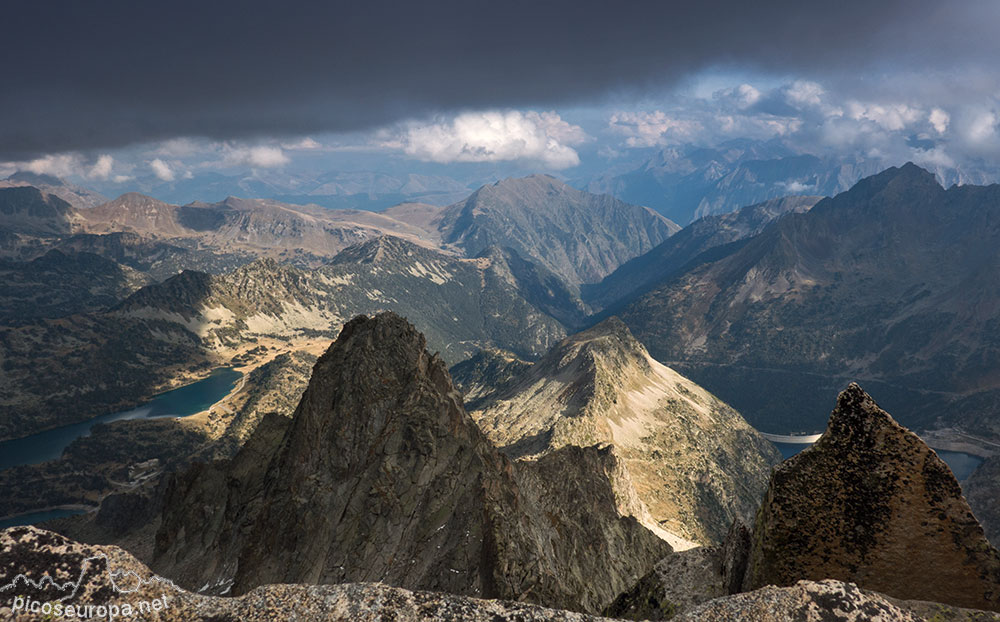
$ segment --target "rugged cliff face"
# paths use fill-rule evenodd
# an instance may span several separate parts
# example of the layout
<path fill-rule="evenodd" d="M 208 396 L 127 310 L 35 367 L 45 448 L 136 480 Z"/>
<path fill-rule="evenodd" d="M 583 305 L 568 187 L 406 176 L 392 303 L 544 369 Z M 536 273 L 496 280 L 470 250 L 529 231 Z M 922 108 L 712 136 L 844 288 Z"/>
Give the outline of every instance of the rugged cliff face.
<path fill-rule="evenodd" d="M 424 337 L 402 318 L 388 312 L 373 318 L 359 317 L 348 323 L 314 368 L 312 378 L 292 419 L 267 416 L 234 460 L 197 468 L 177 478 L 168 493 L 153 566 L 187 585 L 240 594 L 266 583 L 331 583 L 377 581 L 412 589 L 429 589 L 476 596 L 510 598 L 583 611 L 599 611 L 669 551 L 669 546 L 618 509 L 630 503 L 617 497 L 608 475 L 621 472 L 614 454 L 594 448 L 568 448 L 529 465 L 513 464 L 492 446 L 465 411 L 441 358 L 428 354 Z"/>
<path fill-rule="evenodd" d="M 593 328 L 565 339 L 503 391 L 486 400 L 473 415 L 486 434 L 507 454 L 518 459 L 539 456 L 566 446 L 586 446 L 598 443 L 613 445 L 634 485 L 639 499 L 648 507 L 652 525 L 690 540 L 719 541 L 737 515 L 750 521 L 765 490 L 770 466 L 781 460 L 776 450 L 745 422 L 738 413 L 694 383 L 651 358 L 622 322 L 613 317 Z"/>
<path fill-rule="evenodd" d="M 952 471 L 918 437 L 895 422 L 855 383 L 841 393 L 823 437 L 812 447 L 785 462 L 774 471 L 766 497 L 757 517 L 744 588 L 751 589 L 769 584 L 790 585 L 799 580 L 841 579 L 900 598 L 930 600 L 966 607 L 1000 610 L 1000 553 L 990 545 L 964 498 Z"/>

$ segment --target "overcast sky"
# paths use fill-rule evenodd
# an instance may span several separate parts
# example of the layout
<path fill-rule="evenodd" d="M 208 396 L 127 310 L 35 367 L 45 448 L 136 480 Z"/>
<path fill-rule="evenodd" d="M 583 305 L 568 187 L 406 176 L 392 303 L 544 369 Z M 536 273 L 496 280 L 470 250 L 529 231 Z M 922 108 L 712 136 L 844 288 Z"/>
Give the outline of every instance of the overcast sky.
<path fill-rule="evenodd" d="M 779 139 L 804 152 L 873 155 L 954 166 L 968 160 L 990 161 L 1000 156 L 1000 2 L 992 0 L 933 1 L 745 2 L 599 2 L 572 0 L 414 2 L 104 1 L 100 2 L 17 0 L 6 4 L 0 54 L 5 60 L 0 95 L 0 173 L 23 169 L 122 185 L 144 175 L 167 181 L 202 171 L 271 171 L 392 162 L 396 167 L 500 162 L 566 174 L 627 158 L 632 152 L 686 143 L 710 145 L 732 138 Z"/>

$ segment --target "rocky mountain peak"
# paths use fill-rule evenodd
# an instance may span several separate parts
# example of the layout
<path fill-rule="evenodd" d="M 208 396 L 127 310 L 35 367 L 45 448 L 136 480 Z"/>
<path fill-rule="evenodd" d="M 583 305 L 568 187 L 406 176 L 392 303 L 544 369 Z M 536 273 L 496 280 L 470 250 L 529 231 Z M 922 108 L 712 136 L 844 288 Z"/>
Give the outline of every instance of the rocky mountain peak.
<path fill-rule="evenodd" d="M 651 249 L 680 228 L 647 208 L 625 203 L 606 195 L 597 195 L 575 189 L 549 176 L 536 175 L 527 178 L 507 179 L 480 188 L 466 199 L 443 209 L 437 226 L 443 241 L 465 251 L 468 256 L 475 256 L 489 246 L 509 247 L 558 275 L 571 286 L 598 281 L 626 261 Z"/>
<path fill-rule="evenodd" d="M 461 408 L 461 400 L 451 381 L 444 363 L 437 355 L 429 355 L 426 350 L 426 339 L 412 324 L 394 313 L 387 312 L 371 317 L 361 315 L 346 323 L 337 339 L 315 365 L 309 386 L 295 415 L 296 424 L 290 440 L 294 444 L 296 431 L 305 430 L 302 442 L 314 442 L 314 435 L 324 436 L 323 429 L 329 433 L 327 440 L 333 444 L 331 450 L 345 458 L 355 454 L 362 460 L 372 446 L 377 445 L 387 426 L 413 425 L 419 417 L 429 417 L 419 422 L 437 430 L 435 435 L 455 433 L 464 425 L 471 428 L 460 433 L 468 441 L 477 441 L 474 427 Z M 413 401 L 436 401 L 447 407 L 428 411 L 408 407 L 399 400 L 401 394 L 412 394 Z M 331 412 L 354 420 L 331 421 L 327 418 Z M 355 433 L 348 439 L 338 435 L 349 425 Z M 336 404 L 332 404 L 329 392 L 337 390 Z M 394 404 L 398 407 L 398 412 L 385 410 Z M 349 393 L 340 390 L 345 386 L 352 387 Z"/>
<path fill-rule="evenodd" d="M 511 457 L 528 460 L 568 446 L 613 444 L 649 513 L 647 526 L 668 532 L 663 537 L 708 542 L 719 540 L 737 515 L 749 520 L 764 489 L 770 465 L 778 461 L 778 453 L 733 410 L 684 376 L 653 359 L 620 319 L 612 317 L 555 345 L 540 361 L 523 371 L 505 390 L 483 400 L 473 415 L 489 438 Z M 682 508 L 704 504 L 707 497 L 712 509 L 694 515 Z"/>
<path fill-rule="evenodd" d="M 593 352 L 616 352 L 622 354 L 642 355 L 644 362 L 647 355 L 645 348 L 632 334 L 627 325 L 616 316 L 611 316 L 591 328 L 571 336 L 564 342 L 567 347 Z"/>
<path fill-rule="evenodd" d="M 310 382 L 284 432 L 261 425 L 234 460 L 192 470 L 172 480 L 157 541 L 156 567 L 190 585 L 210 585 L 214 591 L 241 594 L 263 584 L 369 582 L 479 596 L 513 598 L 598 612 L 670 549 L 632 517 L 621 514 L 605 473 L 616 469 L 617 457 L 590 447 L 556 455 L 532 465 L 512 465 L 490 444 L 466 412 L 441 359 L 427 352 L 425 338 L 406 320 L 389 312 L 352 319 L 316 364 Z M 586 506 L 567 502 L 565 496 L 588 498 Z M 579 541 L 593 544 L 580 550 Z"/>
<path fill-rule="evenodd" d="M 394 261 L 410 255 L 417 246 L 396 236 L 386 235 L 380 235 L 346 248 L 330 261 L 335 264 L 340 263 L 378 264 L 387 261 Z"/>
<path fill-rule="evenodd" d="M 817 213 L 823 214 L 824 210 L 835 208 L 860 208 L 868 210 L 875 208 L 893 207 L 911 211 L 914 207 L 925 205 L 933 198 L 939 196 L 945 192 L 933 174 L 909 161 L 901 167 L 891 167 L 877 174 L 862 179 L 848 190 L 832 198 L 825 199 L 816 205 Z"/>
<path fill-rule="evenodd" d="M 837 442 L 847 445 L 864 446 L 871 443 L 885 430 L 890 430 L 895 433 L 902 433 L 906 430 L 898 425 L 887 412 L 878 407 L 873 398 L 856 383 L 852 382 L 846 389 L 839 394 L 836 407 L 830 416 L 826 436 L 830 442 Z"/>
<path fill-rule="evenodd" d="M 799 580 L 839 579 L 901 598 L 931 600 L 966 607 L 1000 610 L 1000 554 L 990 545 L 964 498 L 957 481 L 945 463 L 913 433 L 901 426 L 855 383 L 840 394 L 824 435 L 815 445 L 785 462 L 774 471 L 765 500 L 758 511 L 745 586 L 753 588 L 769 584 L 790 586 Z"/>

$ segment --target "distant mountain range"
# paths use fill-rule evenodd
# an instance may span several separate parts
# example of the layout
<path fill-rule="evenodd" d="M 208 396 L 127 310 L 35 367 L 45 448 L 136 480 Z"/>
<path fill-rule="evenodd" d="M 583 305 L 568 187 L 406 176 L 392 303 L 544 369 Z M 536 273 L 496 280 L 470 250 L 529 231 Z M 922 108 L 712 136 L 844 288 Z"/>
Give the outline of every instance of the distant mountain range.
<path fill-rule="evenodd" d="M 166 202 L 184 204 L 196 201 L 219 202 L 230 196 L 266 199 L 301 205 L 312 204 L 335 209 L 356 209 L 379 211 L 401 202 L 416 201 L 444 205 L 459 200 L 477 187 L 442 175 L 398 174 L 359 170 L 316 173 L 289 173 L 278 170 L 257 170 L 247 174 L 223 174 L 218 172 L 194 170 L 190 175 L 177 175 L 175 180 L 165 181 L 151 174 L 141 176 L 124 184 L 88 179 L 99 191 L 112 196 L 122 193 L 122 188 L 156 197 Z M 28 183 L 46 191 L 62 185 L 61 193 L 73 192 L 79 196 L 78 202 L 64 195 L 65 200 L 80 207 L 92 207 L 105 201 L 98 192 L 70 185 L 52 176 L 39 176 L 25 172 L 18 172 L 6 181 L 14 183 Z"/>
<path fill-rule="evenodd" d="M 788 213 L 752 237 L 722 247 L 678 273 L 667 252 L 659 266 L 650 261 L 648 271 L 659 271 L 666 280 L 622 305 L 621 317 L 657 359 L 668 362 L 738 407 L 755 425 L 764 430 L 815 431 L 823 424 L 802 414 L 818 410 L 846 380 L 857 379 L 878 388 L 884 400 L 908 426 L 929 426 L 959 422 L 996 435 L 997 372 L 1000 368 L 1000 301 L 996 294 L 1000 289 L 1000 186 L 956 186 L 945 191 L 930 173 L 911 164 L 863 180 L 845 193 L 821 201 L 806 213 Z"/>
<path fill-rule="evenodd" d="M 72 184 L 52 175 L 38 174 L 23 171 L 19 171 L 0 181 L 0 188 L 10 188 L 32 186 L 44 192 L 58 197 L 74 207 L 83 208 L 89 208 L 103 203 L 109 200 L 105 196 L 91 189 Z"/>
<path fill-rule="evenodd" d="M 847 190 L 859 180 L 883 170 L 893 163 L 880 158 L 863 158 L 845 159 L 800 153 L 777 140 L 755 141 L 742 139 L 725 143 L 713 148 L 685 145 L 662 149 L 648 159 L 627 170 L 605 173 L 591 179 L 573 182 L 591 192 L 609 194 L 631 203 L 649 206 L 677 223 L 685 224 L 706 216 L 727 213 L 742 207 L 790 195 L 811 195 L 830 196 Z M 997 181 L 996 172 L 986 164 L 980 168 L 960 169 L 938 165 L 933 171 L 946 187 L 955 184 L 983 184 Z"/>

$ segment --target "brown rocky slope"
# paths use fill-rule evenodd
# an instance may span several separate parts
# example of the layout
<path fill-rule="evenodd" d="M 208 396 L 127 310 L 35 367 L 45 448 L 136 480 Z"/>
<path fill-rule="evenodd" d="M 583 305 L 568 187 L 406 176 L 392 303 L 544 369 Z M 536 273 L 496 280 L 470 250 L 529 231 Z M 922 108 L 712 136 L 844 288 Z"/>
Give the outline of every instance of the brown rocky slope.
<path fill-rule="evenodd" d="M 750 522 L 765 490 L 770 467 L 780 461 L 780 455 L 736 411 L 693 382 L 653 359 L 619 319 L 612 317 L 597 326 L 564 339 L 535 364 L 521 371 L 505 390 L 481 400 L 472 415 L 491 440 L 513 458 L 533 458 L 567 446 L 610 444 L 621 458 L 639 498 L 649 509 L 650 526 L 684 538 L 704 543 L 720 541 L 736 516 Z"/>

